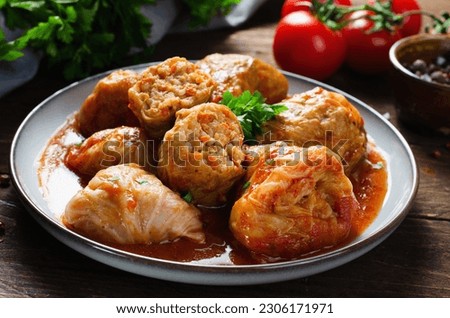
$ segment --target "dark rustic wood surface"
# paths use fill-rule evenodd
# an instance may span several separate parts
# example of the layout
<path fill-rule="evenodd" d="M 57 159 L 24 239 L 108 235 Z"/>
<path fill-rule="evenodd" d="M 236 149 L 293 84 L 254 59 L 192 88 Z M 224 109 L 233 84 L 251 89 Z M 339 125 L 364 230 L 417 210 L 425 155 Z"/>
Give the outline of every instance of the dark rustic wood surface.
<path fill-rule="evenodd" d="M 387 77 L 363 77 L 344 68 L 326 82 L 351 94 L 372 106 L 381 113 L 389 113 L 392 121 L 401 131 L 411 146 L 418 163 L 420 172 L 420 188 L 409 215 L 395 232 L 379 246 L 356 260 L 338 268 L 308 278 L 259 286 L 231 287 L 198 286 L 162 281 L 135 275 L 106 266 L 77 253 L 55 239 L 37 224 L 24 208 L 14 188 L 10 186 L 0 188 L 0 220 L 4 225 L 0 230 L 0 297 L 219 297 L 450 297 L 450 257 L 449 253 L 450 231 L 450 150 L 446 146 L 450 141 L 450 137 L 425 137 L 405 128 L 397 121 L 394 104 Z M 175 54 L 195 59 L 213 52 L 234 52 L 254 55 L 274 64 L 271 49 L 272 39 L 281 3 L 272 0 L 262 7 L 250 21 L 238 29 L 219 30 L 185 35 L 173 34 L 166 37 L 158 46 L 151 60 L 160 60 Z M 14 134 L 24 118 L 41 100 L 68 84 L 42 69 L 37 76 L 30 82 L 0 99 L 0 173 L 8 173 L 10 144 Z M 450 0 L 420 1 L 426 9 L 437 12 L 441 9 L 449 9 Z M 435 158 L 431 155 L 436 149 L 442 153 L 441 158 Z"/>

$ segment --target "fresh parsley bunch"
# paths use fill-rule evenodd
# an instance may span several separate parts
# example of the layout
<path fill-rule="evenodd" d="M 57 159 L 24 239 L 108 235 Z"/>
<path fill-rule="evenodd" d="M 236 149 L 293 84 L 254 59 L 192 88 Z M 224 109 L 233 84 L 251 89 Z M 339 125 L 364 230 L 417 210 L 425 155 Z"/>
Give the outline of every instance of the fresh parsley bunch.
<path fill-rule="evenodd" d="M 241 0 L 183 0 L 184 4 L 187 6 L 191 16 L 190 25 L 192 27 L 196 27 L 206 25 L 210 20 L 214 16 L 218 14 L 227 14 L 234 5 L 238 4 Z"/>
<path fill-rule="evenodd" d="M 125 59 L 129 57 L 131 48 L 138 48 L 142 57 L 148 56 L 154 49 L 146 44 L 146 40 L 150 34 L 152 23 L 140 13 L 141 5 L 154 4 L 157 0 L 41 0 L 37 1 L 19 0 L 0 0 L 0 11 L 4 14 L 6 26 L 11 30 L 18 29 L 23 30 L 23 34 L 13 41 L 6 41 L 4 30 L 0 29 L 0 61 L 13 61 L 23 56 L 23 48 L 31 47 L 43 53 L 45 61 L 55 69 L 61 69 L 65 78 L 70 80 L 81 78 L 103 69 L 121 66 Z M 239 0 L 194 1 L 190 0 L 183 0 L 191 15 L 191 22 L 194 26 L 207 23 L 211 17 L 219 13 L 227 13 Z"/>
<path fill-rule="evenodd" d="M 21 29 L 25 32 L 14 41 L 6 42 L 4 33 L 0 30 L 0 60 L 12 61 L 22 56 L 22 50 L 29 46 L 42 51 L 50 66 L 62 66 L 64 77 L 68 79 L 80 78 L 88 75 L 95 71 L 116 64 L 127 55 L 131 47 L 147 48 L 146 39 L 151 31 L 151 23 L 138 11 L 141 5 L 154 3 L 155 0 L 133 0 L 125 1 L 103 0 L 44 0 L 38 1 L 0 0 L 0 8 L 4 14 L 7 27 L 11 29 Z"/>
<path fill-rule="evenodd" d="M 248 91 L 245 91 L 240 95 L 236 97 L 232 95 L 228 90 L 223 95 L 221 103 L 229 107 L 233 113 L 237 116 L 243 130 L 245 138 L 248 141 L 255 140 L 255 136 L 262 133 L 261 125 L 265 122 L 271 119 L 282 112 L 288 109 L 285 105 L 278 104 L 274 105 L 266 104 L 265 99 L 258 90 L 252 94 Z"/>

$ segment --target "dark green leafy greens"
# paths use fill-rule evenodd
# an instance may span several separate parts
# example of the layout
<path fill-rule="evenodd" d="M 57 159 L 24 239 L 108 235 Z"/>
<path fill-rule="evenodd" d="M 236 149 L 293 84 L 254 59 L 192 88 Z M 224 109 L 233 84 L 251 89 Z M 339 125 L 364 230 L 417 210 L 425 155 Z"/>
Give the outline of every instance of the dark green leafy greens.
<path fill-rule="evenodd" d="M 244 188 L 244 190 L 248 188 L 250 188 L 248 187 L 252 184 L 250 183 L 252 182 L 248 181 L 244 183 L 242 187 L 243 190 Z"/>
<path fill-rule="evenodd" d="M 21 36 L 14 41 L 6 42 L 3 31 L 0 31 L 0 60 L 12 61 L 23 55 L 22 50 L 26 47 L 32 47 L 44 53 L 44 57 L 50 66 L 63 66 L 63 74 L 65 78 L 72 79 L 86 76 L 97 70 L 113 65 L 117 62 L 126 57 L 131 47 L 147 49 L 146 38 L 150 35 L 151 23 L 139 11 L 140 6 L 154 3 L 156 0 L 136 0 L 124 1 L 102 0 L 48 0 L 36 1 L 0 0 L 0 8 L 4 14 L 7 27 L 11 29 L 19 28 L 25 30 Z"/>
<path fill-rule="evenodd" d="M 212 16 L 219 14 L 226 15 L 231 10 L 232 6 L 238 4 L 241 0 L 184 0 L 183 2 L 188 6 L 191 17 L 190 24 L 191 27 L 195 27 L 204 25 L 208 23 Z"/>
<path fill-rule="evenodd" d="M 12 30 L 19 29 L 23 30 L 23 35 L 12 41 L 7 41 L 4 30 L 0 29 L 0 61 L 13 61 L 23 56 L 23 48 L 31 47 L 43 53 L 44 59 L 47 64 L 55 69 L 62 69 L 64 77 L 70 80 L 87 76 L 97 71 L 120 66 L 126 63 L 142 61 L 153 52 L 153 48 L 147 44 L 146 40 L 150 34 L 152 23 L 141 14 L 140 10 L 143 5 L 155 4 L 156 0 L 130 0 L 126 1 L 104 0 L 42 0 L 38 1 L 16 0 L 0 0 L 0 11 L 4 14 L 6 26 Z M 227 12 L 238 0 L 195 1 L 187 0 L 181 0 L 186 3 L 192 16 L 192 21 L 197 25 L 207 23 L 211 17 L 220 12 Z M 130 62 L 129 55 L 132 48 L 138 49 L 140 53 Z"/>
<path fill-rule="evenodd" d="M 266 104 L 263 96 L 257 91 L 252 94 L 248 91 L 245 91 L 240 95 L 236 97 L 232 95 L 228 90 L 223 95 L 221 103 L 229 107 L 233 113 L 237 116 L 243 130 L 245 138 L 248 141 L 255 140 L 255 136 L 262 133 L 261 125 L 265 122 L 275 117 L 275 116 L 288 109 L 286 106 L 278 104 L 274 105 Z"/>
<path fill-rule="evenodd" d="M 193 197 L 191 193 L 190 192 L 186 193 L 186 194 L 182 196 L 182 199 L 186 201 L 188 203 L 192 203 L 193 199 Z"/>

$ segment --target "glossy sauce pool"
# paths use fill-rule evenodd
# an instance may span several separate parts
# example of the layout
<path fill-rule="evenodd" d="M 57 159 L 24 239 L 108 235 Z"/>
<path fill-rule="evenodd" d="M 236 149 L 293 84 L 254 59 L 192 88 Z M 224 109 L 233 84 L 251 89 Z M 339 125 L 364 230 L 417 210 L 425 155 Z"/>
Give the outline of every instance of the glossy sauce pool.
<path fill-rule="evenodd" d="M 219 208 L 200 208 L 206 239 L 206 244 L 198 244 L 182 238 L 174 242 L 160 244 L 138 245 L 127 245 L 107 244 L 115 248 L 142 255 L 162 259 L 212 265 L 236 265 L 266 263 L 286 260 L 278 259 L 252 253 L 235 240 L 228 227 L 228 218 L 232 205 Z M 68 201 L 87 184 L 88 180 L 76 174 L 64 165 L 64 159 L 70 146 L 80 143 L 83 139 L 77 130 L 74 119 L 70 118 L 56 133 L 49 141 L 37 163 L 40 185 L 41 189 L 50 209 L 57 217 L 61 217 Z M 373 222 L 382 206 L 387 190 L 387 174 L 385 162 L 380 152 L 373 144 L 369 143 L 367 153 L 367 158 L 350 177 L 356 197 L 361 207 L 353 217 L 351 230 L 346 240 L 338 245 L 303 255 L 298 258 L 324 253 L 343 246 L 349 243 L 359 235 Z"/>

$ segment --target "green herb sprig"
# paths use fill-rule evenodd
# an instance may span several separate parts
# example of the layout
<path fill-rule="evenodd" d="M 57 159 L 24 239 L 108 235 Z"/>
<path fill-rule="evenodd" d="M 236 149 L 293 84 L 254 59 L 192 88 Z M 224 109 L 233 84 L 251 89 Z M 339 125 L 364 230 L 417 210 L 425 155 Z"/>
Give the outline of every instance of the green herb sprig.
<path fill-rule="evenodd" d="M 150 33 L 151 23 L 140 12 L 140 7 L 145 4 L 153 4 L 156 0 L 136 0 L 124 1 L 102 0 L 44 0 L 38 1 L 0 0 L 0 10 L 4 13 L 6 26 L 11 29 L 21 29 L 25 32 L 13 41 L 6 42 L 4 31 L 0 31 L 0 60 L 12 61 L 22 56 L 24 48 L 31 47 L 43 53 L 45 62 L 50 66 L 62 66 L 64 77 L 70 80 L 87 76 L 95 71 L 114 65 L 126 57 L 131 47 L 147 49 L 146 40 Z"/>
<path fill-rule="evenodd" d="M 193 197 L 191 193 L 189 192 L 185 193 L 187 194 L 182 195 L 182 199 L 188 203 L 192 203 L 193 199 Z"/>
<path fill-rule="evenodd" d="M 0 61 L 10 62 L 22 57 L 24 48 L 30 47 L 42 53 L 43 57 L 43 63 L 60 73 L 68 80 L 78 79 L 102 70 L 119 67 L 125 64 L 144 62 L 153 53 L 154 47 L 148 45 L 146 40 L 150 35 L 152 24 L 141 12 L 141 6 L 154 4 L 157 0 L 130 0 L 126 1 L 104 0 L 0 0 L 0 11 L 4 14 L 6 26 L 12 30 L 20 29 L 24 31 L 17 39 L 10 41 L 6 40 L 5 31 L 0 28 Z M 182 0 L 187 6 L 188 12 L 191 16 L 191 23 L 196 26 L 205 24 L 216 14 L 228 12 L 239 0 L 194 1 L 190 0 Z M 131 48 L 139 53 L 130 57 Z"/>
<path fill-rule="evenodd" d="M 218 15 L 224 15 L 228 14 L 234 5 L 238 4 L 241 0 L 213 0 L 215 1 L 207 0 L 182 0 L 189 9 L 190 15 L 191 16 L 189 24 L 192 27 L 204 26 L 208 23 L 213 16 Z"/>
<path fill-rule="evenodd" d="M 265 103 L 265 98 L 257 91 L 252 94 L 248 91 L 245 91 L 240 95 L 236 97 L 232 95 L 228 90 L 223 95 L 221 103 L 229 107 L 233 113 L 237 116 L 243 130 L 245 138 L 248 141 L 254 140 L 257 135 L 263 133 L 261 128 L 262 124 L 284 111 L 288 109 L 285 105 L 278 104 L 272 105 Z"/>
<path fill-rule="evenodd" d="M 250 181 L 247 181 L 243 184 L 242 189 L 245 190 L 250 187 L 251 183 Z"/>

